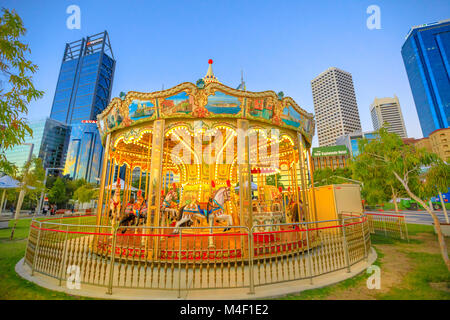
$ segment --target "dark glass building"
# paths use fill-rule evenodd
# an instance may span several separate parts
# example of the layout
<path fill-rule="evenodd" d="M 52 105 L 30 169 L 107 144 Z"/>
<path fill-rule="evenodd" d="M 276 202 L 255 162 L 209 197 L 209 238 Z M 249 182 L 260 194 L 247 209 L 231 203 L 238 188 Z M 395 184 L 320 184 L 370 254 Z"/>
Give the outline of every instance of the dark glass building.
<path fill-rule="evenodd" d="M 66 44 L 50 117 L 56 120 L 69 124 L 79 124 L 83 120 L 95 120 L 97 115 L 105 109 L 109 102 L 111 93 L 115 67 L 115 62 L 107 31 L 73 42 Z"/>
<path fill-rule="evenodd" d="M 44 168 L 60 168 L 64 167 L 65 160 L 70 134 L 70 126 L 67 125 L 58 121 L 47 118 L 48 119 L 31 122 L 29 125 L 33 132 L 32 136 L 27 134 L 24 139 L 24 143 L 31 143 L 34 145 L 32 155 L 42 159 Z M 5 151 L 5 155 L 7 160 L 15 164 L 18 168 L 22 168 L 27 161 L 30 150 L 30 145 L 21 144 L 23 145 L 18 145 L 9 150 Z M 53 174 L 52 170 L 50 170 L 50 174 Z"/>
<path fill-rule="evenodd" d="M 413 27 L 408 34 L 401 51 L 415 103 L 424 138 L 428 137 L 431 132 L 441 128 L 448 128 L 450 121 L 450 20 L 446 20 L 414 27 Z"/>
<path fill-rule="evenodd" d="M 68 124 L 71 128 L 66 159 L 63 173 L 73 179 L 79 179 L 83 178 L 90 182 L 98 182 L 99 178 L 103 151 L 98 130 L 95 122 L 97 115 L 107 107 L 110 99 L 115 67 L 115 62 L 107 31 L 84 38 L 77 41 L 66 44 L 50 117 L 54 119 Z"/>

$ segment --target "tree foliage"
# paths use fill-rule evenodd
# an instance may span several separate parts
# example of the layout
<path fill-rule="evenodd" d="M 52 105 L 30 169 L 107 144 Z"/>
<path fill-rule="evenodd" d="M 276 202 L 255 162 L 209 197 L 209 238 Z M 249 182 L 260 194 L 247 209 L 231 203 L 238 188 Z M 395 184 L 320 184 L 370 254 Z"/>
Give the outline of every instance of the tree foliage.
<path fill-rule="evenodd" d="M 98 189 L 96 189 L 97 185 L 92 183 L 87 183 L 80 186 L 80 187 L 76 189 L 73 195 L 73 199 L 81 203 L 87 203 L 94 199 L 98 198 Z"/>
<path fill-rule="evenodd" d="M 318 169 L 314 171 L 313 175 L 314 181 L 314 186 L 320 186 L 334 184 L 348 183 L 350 181 L 346 180 L 352 178 L 352 171 L 348 168 L 337 168 L 334 170 L 328 167 L 322 169 Z"/>
<path fill-rule="evenodd" d="M 432 216 L 436 229 L 443 258 L 450 272 L 450 263 L 445 242 L 441 230 L 439 221 L 431 206 L 426 201 L 439 192 L 446 192 L 450 182 L 449 166 L 436 155 L 425 150 L 404 144 L 400 137 L 393 133 L 389 133 L 384 127 L 378 131 L 378 138 L 370 141 L 363 139 L 359 143 L 360 153 L 353 162 L 353 171 L 355 175 L 363 180 L 365 189 L 370 191 L 373 197 L 382 197 L 387 195 L 386 187 L 397 188 L 419 203 Z"/>
<path fill-rule="evenodd" d="M 0 144 L 3 150 L 8 149 L 23 142 L 26 134 L 32 135 L 32 131 L 23 117 L 28 111 L 27 105 L 32 101 L 43 97 L 43 91 L 36 90 L 32 82 L 32 76 L 39 68 L 34 64 L 25 56 L 31 52 L 28 45 L 19 40 L 21 36 L 25 35 L 26 31 L 22 20 L 16 12 L 3 8 L 0 17 L 0 73 L 1 77 L 0 92 Z M 0 158 L 4 158 L 3 152 Z"/>
<path fill-rule="evenodd" d="M 59 206 L 66 203 L 67 202 L 69 198 L 66 194 L 66 186 L 62 178 L 58 177 L 52 187 L 49 191 L 48 193 L 49 203 L 56 204 Z"/>

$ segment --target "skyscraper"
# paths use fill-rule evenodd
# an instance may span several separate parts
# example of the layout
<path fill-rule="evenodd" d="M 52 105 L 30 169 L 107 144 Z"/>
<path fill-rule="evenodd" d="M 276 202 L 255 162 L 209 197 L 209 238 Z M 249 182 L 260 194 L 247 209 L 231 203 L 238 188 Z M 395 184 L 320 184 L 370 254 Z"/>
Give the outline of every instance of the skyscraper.
<path fill-rule="evenodd" d="M 319 142 L 319 146 L 326 146 L 335 145 L 337 137 L 357 131 L 361 131 L 361 126 L 351 73 L 332 67 L 323 72 L 311 81 L 314 107 L 317 124 L 317 131 Z"/>
<path fill-rule="evenodd" d="M 446 20 L 438 22 L 412 27 L 407 36 L 401 51 L 415 103 L 424 138 L 435 130 L 449 127 L 450 119 L 450 20 Z"/>
<path fill-rule="evenodd" d="M 115 62 L 110 43 L 108 34 L 105 30 L 104 32 L 66 44 L 50 117 L 56 120 L 69 124 L 77 124 L 84 120 L 96 120 L 96 116 L 104 110 L 108 104 L 110 99 L 115 66 Z"/>
<path fill-rule="evenodd" d="M 47 118 L 45 119 L 31 122 L 29 125 L 33 132 L 32 136 L 27 134 L 24 138 L 24 142 L 29 144 L 31 143 L 34 145 L 32 155 L 41 158 L 44 168 L 60 168 L 64 166 L 70 131 L 70 126 L 55 120 Z M 6 159 L 11 162 L 21 169 L 26 162 L 30 151 L 30 145 L 21 144 L 16 146 L 9 150 L 5 151 Z"/>
<path fill-rule="evenodd" d="M 94 183 L 98 182 L 100 175 L 103 151 L 100 135 L 96 123 L 85 120 L 85 123 L 75 124 L 72 125 L 69 147 L 67 153 L 64 171 L 64 175 L 68 175 L 74 179 L 79 179 L 83 178 L 87 181 Z"/>
<path fill-rule="evenodd" d="M 382 127 L 384 123 L 389 123 L 388 131 L 394 133 L 398 134 L 402 138 L 407 138 L 406 128 L 404 122 L 398 98 L 396 95 L 394 98 L 387 97 L 385 98 L 375 98 L 373 102 L 370 107 L 371 116 L 374 130 L 378 130 Z"/>
<path fill-rule="evenodd" d="M 50 117 L 70 125 L 71 129 L 66 160 L 64 174 L 68 174 L 72 179 L 79 179 L 83 178 L 91 182 L 98 182 L 99 177 L 103 151 L 98 131 L 95 123 L 97 115 L 106 108 L 110 100 L 115 67 L 115 61 L 111 47 L 108 32 L 104 32 L 66 44 Z"/>

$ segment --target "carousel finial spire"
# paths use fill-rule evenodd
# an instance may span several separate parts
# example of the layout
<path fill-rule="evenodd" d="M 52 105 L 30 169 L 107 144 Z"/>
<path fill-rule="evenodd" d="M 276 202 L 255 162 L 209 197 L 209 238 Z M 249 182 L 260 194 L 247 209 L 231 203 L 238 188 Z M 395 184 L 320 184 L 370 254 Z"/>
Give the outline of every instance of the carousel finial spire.
<path fill-rule="evenodd" d="M 215 76 L 212 69 L 213 60 L 211 59 L 209 59 L 208 62 L 209 65 L 207 73 L 203 79 L 206 84 L 208 83 L 215 82 L 219 83 L 218 79 Z"/>

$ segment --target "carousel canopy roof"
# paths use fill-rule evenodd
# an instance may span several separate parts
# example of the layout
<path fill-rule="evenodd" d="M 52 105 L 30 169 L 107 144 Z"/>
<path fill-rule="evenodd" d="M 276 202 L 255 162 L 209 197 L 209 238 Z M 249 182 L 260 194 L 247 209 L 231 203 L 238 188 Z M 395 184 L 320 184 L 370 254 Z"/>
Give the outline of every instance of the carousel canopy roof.
<path fill-rule="evenodd" d="M 313 114 L 307 112 L 303 109 L 290 97 L 284 97 L 282 91 L 278 94 L 273 91 L 253 92 L 231 88 L 219 82 L 212 69 L 212 60 L 209 60 L 208 70 L 205 76 L 194 84 L 189 82 L 182 83 L 170 89 L 146 93 L 131 91 L 120 98 L 114 98 L 103 112 L 97 116 L 97 124 L 103 140 L 108 133 L 160 119 L 187 120 L 191 119 L 198 120 L 207 119 L 219 121 L 223 119 L 246 119 L 258 122 L 267 127 L 280 127 L 300 132 L 304 137 L 307 144 L 311 144 L 315 124 Z"/>

